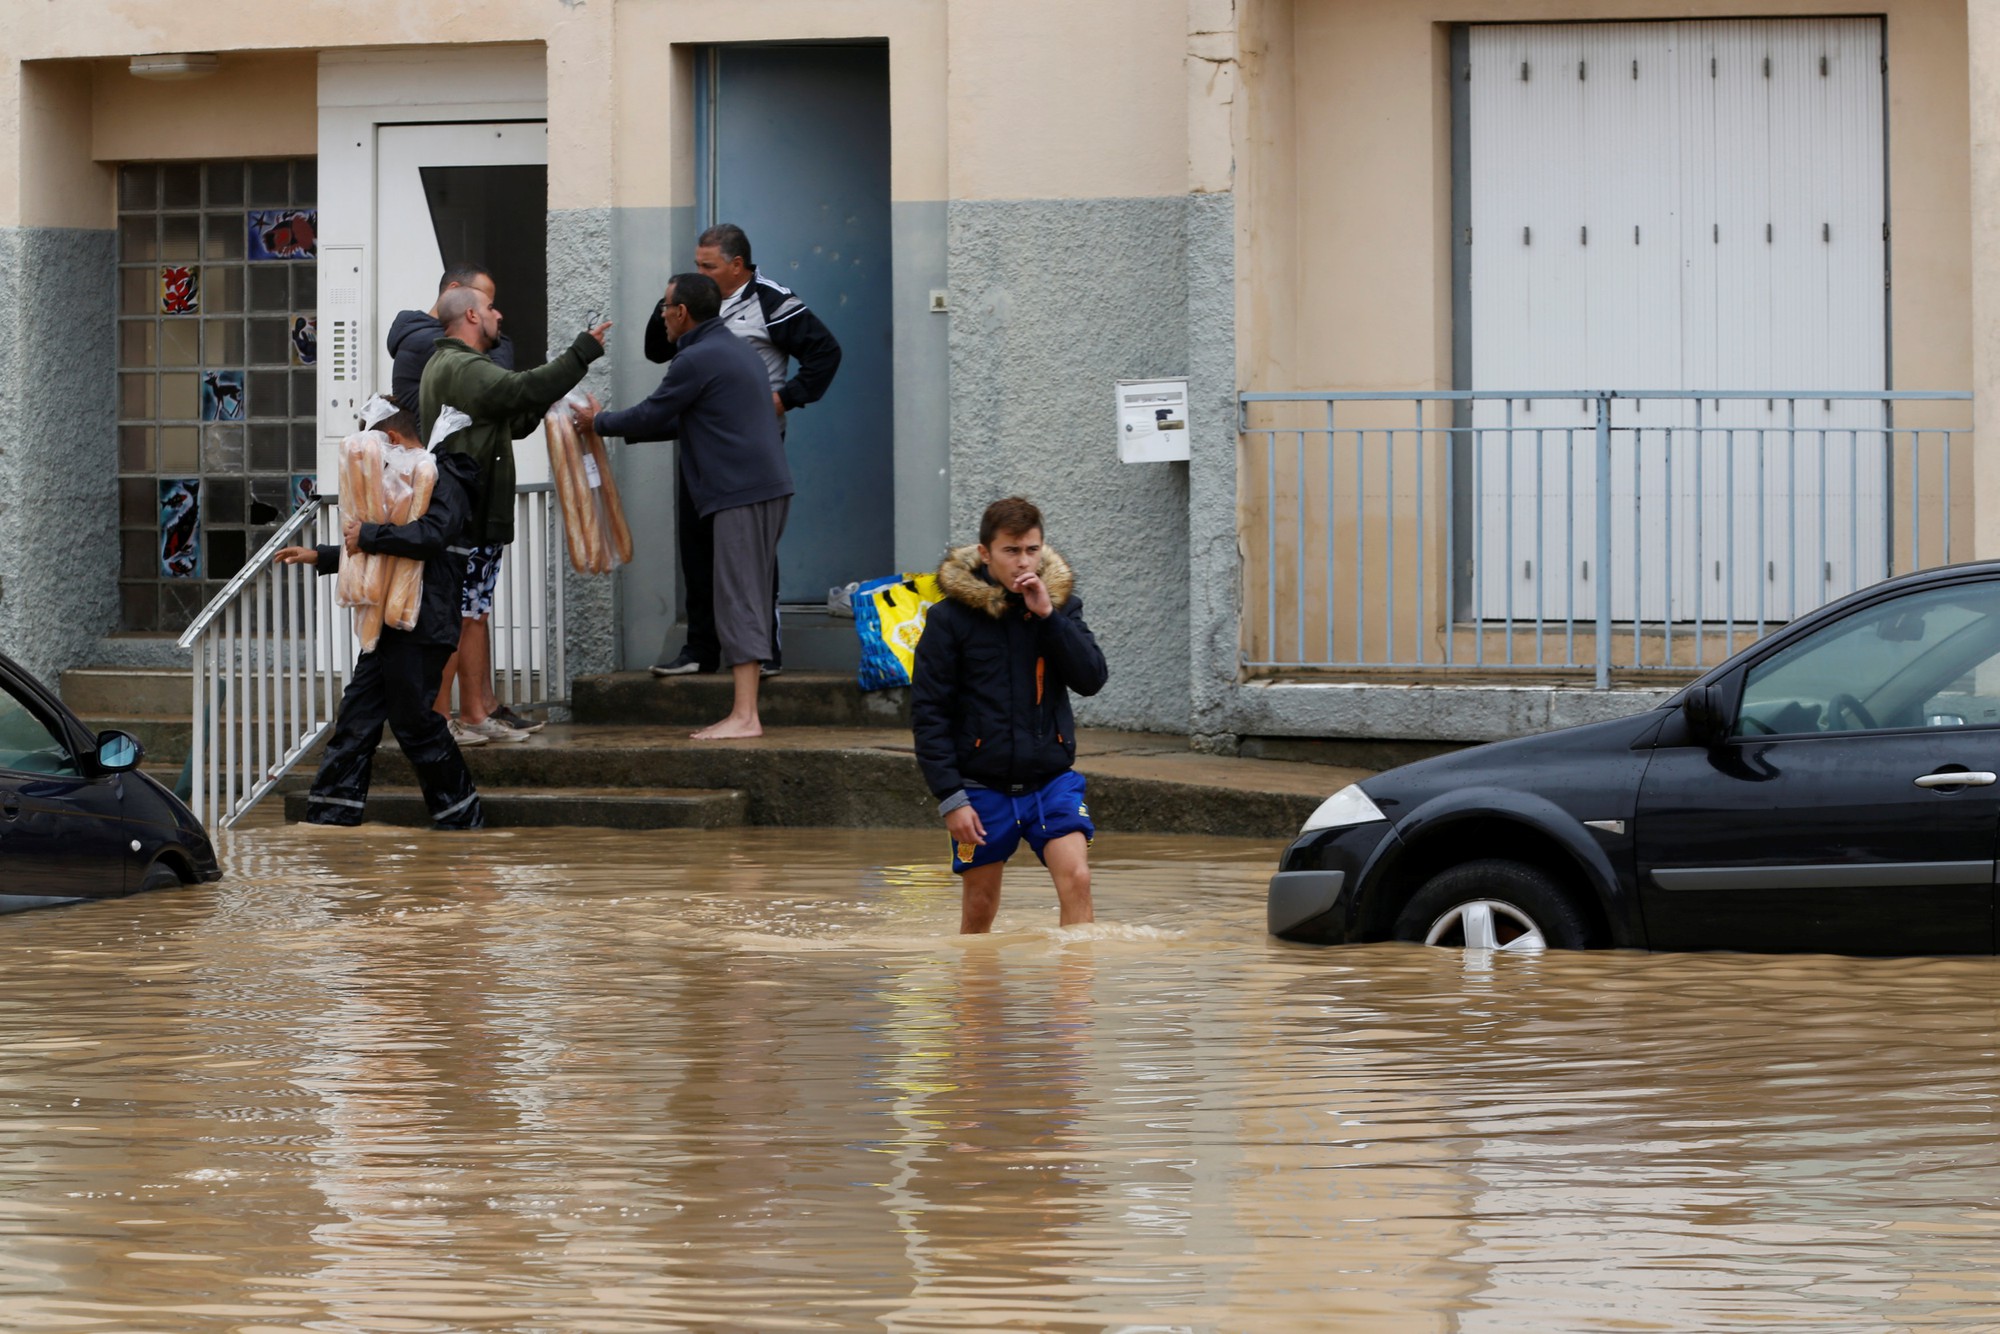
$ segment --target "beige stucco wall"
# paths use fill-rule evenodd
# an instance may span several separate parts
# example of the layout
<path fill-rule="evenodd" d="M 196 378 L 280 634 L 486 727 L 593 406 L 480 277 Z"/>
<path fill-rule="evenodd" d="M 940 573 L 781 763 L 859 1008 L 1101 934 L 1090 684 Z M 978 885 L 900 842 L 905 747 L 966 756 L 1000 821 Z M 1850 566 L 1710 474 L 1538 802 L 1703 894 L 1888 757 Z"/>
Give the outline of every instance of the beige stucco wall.
<path fill-rule="evenodd" d="M 1248 236 L 1298 234 L 1296 315 L 1268 304 L 1250 309 L 1241 328 L 1241 365 L 1248 388 L 1426 389 L 1450 387 L 1449 99 L 1444 77 L 1446 25 L 1461 23 L 1809 16 L 1838 12 L 1810 0 L 1772 0 L 1752 8 L 1716 0 L 1661 6 L 1641 0 L 1424 0 L 1267 0 L 1266 62 L 1248 135 L 1246 173 L 1260 182 L 1244 199 Z M 1971 223 L 1969 113 L 1964 0 L 1890 0 L 1870 11 L 1887 13 L 1894 387 L 1964 389 L 1971 384 Z"/>

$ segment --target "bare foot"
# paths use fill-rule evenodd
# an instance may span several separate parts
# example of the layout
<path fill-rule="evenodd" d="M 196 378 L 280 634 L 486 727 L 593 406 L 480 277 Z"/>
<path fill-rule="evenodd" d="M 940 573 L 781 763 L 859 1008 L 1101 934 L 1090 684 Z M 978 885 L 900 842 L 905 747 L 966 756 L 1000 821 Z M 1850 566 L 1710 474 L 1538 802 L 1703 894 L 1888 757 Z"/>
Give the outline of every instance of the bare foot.
<path fill-rule="evenodd" d="M 745 739 L 759 737 L 764 733 L 758 718 L 740 719 L 734 715 L 730 715 L 717 723 L 691 734 L 692 739 L 704 740 Z"/>

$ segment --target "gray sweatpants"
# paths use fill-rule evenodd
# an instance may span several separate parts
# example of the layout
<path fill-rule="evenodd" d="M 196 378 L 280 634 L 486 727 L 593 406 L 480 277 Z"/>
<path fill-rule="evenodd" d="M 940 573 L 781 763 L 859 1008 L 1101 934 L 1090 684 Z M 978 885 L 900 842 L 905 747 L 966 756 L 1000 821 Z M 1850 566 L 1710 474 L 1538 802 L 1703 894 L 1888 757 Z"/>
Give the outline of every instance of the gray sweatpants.
<path fill-rule="evenodd" d="M 713 513 L 714 612 L 723 668 L 772 658 L 775 650 L 770 599 L 775 577 L 777 547 L 788 516 L 789 496 L 721 510 Z"/>

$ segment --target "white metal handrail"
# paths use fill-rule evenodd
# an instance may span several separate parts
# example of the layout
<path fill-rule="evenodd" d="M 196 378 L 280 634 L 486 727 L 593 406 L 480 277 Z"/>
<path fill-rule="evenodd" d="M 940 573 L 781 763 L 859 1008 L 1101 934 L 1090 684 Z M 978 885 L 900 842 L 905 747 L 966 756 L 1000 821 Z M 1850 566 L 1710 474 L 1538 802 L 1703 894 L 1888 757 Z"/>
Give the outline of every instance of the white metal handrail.
<path fill-rule="evenodd" d="M 1731 390 L 1647 391 L 1259 391 L 1240 394 L 1239 494 L 1245 567 L 1242 666 L 1253 671 L 1591 671 L 1600 690 L 1619 672 L 1691 672 L 1714 664 L 1774 626 L 1881 578 L 1965 558 L 1970 525 L 1971 394 L 1959 391 Z"/>
<path fill-rule="evenodd" d="M 179 646 L 193 655 L 192 809 L 205 824 L 234 827 L 331 729 L 356 653 L 349 612 L 334 606 L 331 584 L 322 585 L 312 567 L 274 565 L 275 553 L 284 546 L 338 543 L 341 524 L 336 496 L 310 500 L 296 510 L 179 638 Z M 566 682 L 563 581 L 553 558 L 561 551 L 557 512 L 549 483 L 519 486 L 515 504 L 515 542 L 503 554 L 491 618 L 494 689 L 501 701 L 524 709 L 564 701 Z"/>

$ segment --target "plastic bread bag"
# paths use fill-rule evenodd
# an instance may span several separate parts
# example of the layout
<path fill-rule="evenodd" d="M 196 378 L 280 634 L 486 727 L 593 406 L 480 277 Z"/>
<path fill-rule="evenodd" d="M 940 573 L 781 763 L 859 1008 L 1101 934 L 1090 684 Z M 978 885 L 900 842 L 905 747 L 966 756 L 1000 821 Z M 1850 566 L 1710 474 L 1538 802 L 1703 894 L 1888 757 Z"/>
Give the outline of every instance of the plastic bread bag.
<path fill-rule="evenodd" d="M 383 471 L 382 488 L 384 511 L 381 517 L 371 521 L 391 525 L 407 524 L 415 515 L 410 511 L 414 496 L 412 475 L 418 459 L 429 459 L 429 455 L 423 451 L 401 448 L 392 444 L 383 450 Z M 370 554 L 366 583 L 367 605 L 381 606 L 386 600 L 393 558 Z"/>
<path fill-rule="evenodd" d="M 384 478 L 383 456 L 387 442 L 385 437 L 374 431 L 363 431 L 347 437 L 339 448 L 339 496 L 342 515 L 366 522 L 380 522 L 384 504 L 383 492 Z M 364 554 L 343 557 L 337 577 L 335 592 L 336 605 L 350 608 L 367 606 L 372 559 Z"/>
<path fill-rule="evenodd" d="M 575 394 L 551 407 L 544 420 L 544 432 L 549 454 L 551 475 L 559 504 L 572 567 L 581 574 L 607 574 L 631 559 L 632 541 L 601 438 L 578 420 L 575 410 L 587 401 Z"/>
<path fill-rule="evenodd" d="M 384 621 L 387 626 L 406 631 L 414 629 L 421 602 L 424 562 L 405 557 L 393 557 L 386 560 L 390 570 L 387 595 L 384 604 Z M 427 512 L 437 478 L 436 458 L 427 452 L 405 450 L 399 452 L 414 455 L 409 481 L 412 494 L 408 503 L 408 522 L 420 518 Z"/>

